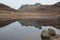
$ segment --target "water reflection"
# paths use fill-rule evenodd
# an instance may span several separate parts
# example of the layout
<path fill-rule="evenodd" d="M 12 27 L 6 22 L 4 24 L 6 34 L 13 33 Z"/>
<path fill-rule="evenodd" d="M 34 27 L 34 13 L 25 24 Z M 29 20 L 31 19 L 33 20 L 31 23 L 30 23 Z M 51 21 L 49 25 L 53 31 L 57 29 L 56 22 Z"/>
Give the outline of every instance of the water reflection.
<path fill-rule="evenodd" d="M 4 27 L 5 28 L 0 28 L 0 40 L 40 40 L 40 30 L 39 29 L 32 26 L 31 28 L 30 26 L 28 27 L 23 26 L 18 22 L 14 22 L 16 23 L 13 23 L 9 25 Z"/>
<path fill-rule="evenodd" d="M 48 27 L 43 26 L 42 29 L 39 29 L 33 26 L 29 26 L 25 27 L 27 26 L 23 26 L 17 21 L 13 23 L 11 23 L 11 24 L 6 26 L 2 28 L 0 28 L 0 40 L 41 40 L 41 36 L 40 38 L 41 32 L 43 30 L 47 30 L 49 28 L 55 29 L 55 31 L 58 33 L 56 34 L 60 34 L 60 30 L 56 29 L 56 28 L 47 26 Z"/>
<path fill-rule="evenodd" d="M 12 23 L 16 21 L 17 20 L 3 20 L 5 21 L 0 21 L 0 27 L 3 27 Z"/>

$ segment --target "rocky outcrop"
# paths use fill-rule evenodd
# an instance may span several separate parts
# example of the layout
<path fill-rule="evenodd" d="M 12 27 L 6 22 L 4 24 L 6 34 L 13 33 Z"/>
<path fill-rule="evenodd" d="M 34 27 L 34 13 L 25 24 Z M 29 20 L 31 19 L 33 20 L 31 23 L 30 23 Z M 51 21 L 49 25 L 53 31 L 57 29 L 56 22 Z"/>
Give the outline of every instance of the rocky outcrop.
<path fill-rule="evenodd" d="M 33 12 L 37 11 L 41 12 L 39 11 L 45 12 L 49 12 L 56 11 L 60 9 L 60 2 L 56 3 L 52 5 L 43 5 L 39 3 L 34 4 L 36 5 L 32 5 L 26 4 L 27 5 L 22 5 L 18 10 L 22 12 Z"/>
<path fill-rule="evenodd" d="M 47 30 L 42 30 L 41 37 L 42 40 L 60 40 L 60 35 L 57 35 L 55 31 L 56 30 L 54 30 L 50 28 Z"/>
<path fill-rule="evenodd" d="M 42 40 L 50 40 L 52 36 L 53 37 L 57 35 L 56 34 L 55 30 L 54 30 L 50 28 L 47 30 L 42 30 L 41 37 Z"/>
<path fill-rule="evenodd" d="M 48 34 L 50 34 L 52 36 L 56 36 L 56 33 L 54 29 L 48 28 Z"/>
<path fill-rule="evenodd" d="M 43 4 L 37 3 L 33 5 L 30 4 L 29 6 L 29 4 L 23 5 L 18 9 L 19 11 L 24 12 L 30 12 L 34 11 Z"/>

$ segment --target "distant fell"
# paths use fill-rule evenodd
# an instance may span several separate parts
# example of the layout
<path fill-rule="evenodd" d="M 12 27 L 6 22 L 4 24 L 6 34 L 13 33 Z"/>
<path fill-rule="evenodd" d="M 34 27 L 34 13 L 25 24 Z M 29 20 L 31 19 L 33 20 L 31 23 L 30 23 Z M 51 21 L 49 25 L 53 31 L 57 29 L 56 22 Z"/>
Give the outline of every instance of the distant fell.
<path fill-rule="evenodd" d="M 52 6 L 59 7 L 60 7 L 60 2 L 57 3 Z"/>
<path fill-rule="evenodd" d="M 0 10 L 4 10 L 11 11 L 18 11 L 4 4 L 0 3 Z"/>
<path fill-rule="evenodd" d="M 23 5 L 17 10 L 24 12 L 29 12 L 34 11 L 43 4 L 37 3 L 33 5 L 32 4 L 28 5 L 30 4 Z"/>
<path fill-rule="evenodd" d="M 49 10 L 49 12 L 53 11 L 57 11 L 60 10 L 60 2 L 58 2 L 52 5 L 43 5 L 39 3 L 35 3 L 34 5 L 30 4 L 32 5 L 26 4 L 27 5 L 22 5 L 18 10 L 22 12 L 32 12 L 39 11 L 48 12 Z"/>

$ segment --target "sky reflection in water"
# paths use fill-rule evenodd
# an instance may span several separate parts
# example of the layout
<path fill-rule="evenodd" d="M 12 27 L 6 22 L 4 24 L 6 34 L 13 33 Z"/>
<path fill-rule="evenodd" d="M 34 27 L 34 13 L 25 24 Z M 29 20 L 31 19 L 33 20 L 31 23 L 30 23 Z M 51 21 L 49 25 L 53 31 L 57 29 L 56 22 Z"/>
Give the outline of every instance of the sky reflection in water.
<path fill-rule="evenodd" d="M 23 26 L 17 21 L 13 23 L 11 23 L 11 24 L 6 26 L 2 28 L 0 28 L 0 40 L 41 40 L 40 36 L 41 32 L 43 29 L 47 30 L 48 28 L 52 28 L 56 30 L 57 34 L 60 34 L 60 31 L 57 29 L 53 27 L 47 27 L 49 26 L 45 27 L 43 25 L 42 29 L 36 28 L 33 26 L 26 26 L 28 27 Z"/>

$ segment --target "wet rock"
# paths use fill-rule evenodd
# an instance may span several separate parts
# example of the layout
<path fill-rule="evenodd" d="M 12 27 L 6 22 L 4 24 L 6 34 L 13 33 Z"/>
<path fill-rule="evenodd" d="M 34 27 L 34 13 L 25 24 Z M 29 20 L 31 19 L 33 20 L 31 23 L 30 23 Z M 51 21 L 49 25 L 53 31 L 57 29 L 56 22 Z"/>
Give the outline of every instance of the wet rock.
<path fill-rule="evenodd" d="M 56 33 L 54 29 L 48 28 L 48 33 L 52 36 L 56 36 Z"/>
<path fill-rule="evenodd" d="M 42 30 L 41 36 L 44 37 L 50 37 L 47 30 Z"/>
<path fill-rule="evenodd" d="M 42 40 L 46 40 L 50 39 L 50 35 L 47 30 L 42 30 L 41 37 Z"/>
<path fill-rule="evenodd" d="M 50 27 L 48 30 L 42 30 L 41 37 L 42 40 L 50 40 L 50 38 L 56 36 L 56 34 L 55 30 L 51 29 Z"/>

